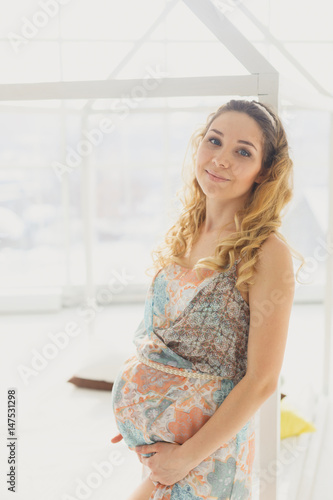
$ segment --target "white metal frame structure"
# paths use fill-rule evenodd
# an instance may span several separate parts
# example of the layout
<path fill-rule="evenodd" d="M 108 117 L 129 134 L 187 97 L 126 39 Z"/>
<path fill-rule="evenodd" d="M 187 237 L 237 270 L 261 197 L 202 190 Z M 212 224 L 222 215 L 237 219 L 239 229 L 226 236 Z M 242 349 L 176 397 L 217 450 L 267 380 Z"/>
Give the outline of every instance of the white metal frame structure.
<path fill-rule="evenodd" d="M 203 96 L 221 96 L 225 95 L 250 96 L 257 95 L 259 100 L 270 105 L 279 112 L 279 91 L 293 103 L 308 107 L 331 110 L 333 131 L 333 99 L 326 95 L 309 93 L 309 98 L 306 102 L 304 89 L 299 90 L 292 82 L 280 81 L 279 74 L 276 70 L 235 27 L 219 9 L 213 4 L 212 0 L 182 0 L 186 5 L 248 70 L 249 75 L 241 75 L 208 77 L 164 78 L 160 85 L 154 88 L 154 80 L 145 80 L 151 89 L 148 97 Z M 157 25 L 168 13 L 177 2 L 172 0 L 166 6 L 164 11 L 135 47 L 109 76 L 107 80 L 99 81 L 57 82 L 46 83 L 6 84 L 0 85 L 0 101 L 29 101 L 47 100 L 119 98 L 137 85 L 142 84 L 141 80 L 132 79 L 120 80 L 115 78 L 120 69 L 124 66 Z M 280 441 L 280 388 L 266 401 L 260 411 L 260 469 L 265 470 L 278 460 Z M 83 204 L 84 212 L 86 271 L 86 298 L 95 298 L 95 291 L 93 273 L 93 192 L 94 172 L 88 163 L 83 163 L 83 179 L 85 200 Z M 325 300 L 326 324 L 326 339 L 324 367 L 325 380 L 329 380 L 330 342 L 332 297 L 333 255 L 329 254 L 327 261 L 327 282 Z M 277 480 L 273 473 L 270 481 L 261 488 L 260 500 L 277 500 Z M 330 184 L 329 191 L 333 194 L 333 135 L 332 138 Z M 63 192 L 63 202 L 65 206 L 68 202 L 68 186 L 64 175 Z M 329 196 L 330 204 L 329 227 L 333 227 L 333 197 Z M 94 332 L 94 323 L 89 322 L 90 334 Z M 328 395 L 329 388 L 327 383 L 324 392 Z M 89 102 L 84 111 L 90 106 Z M 65 143 L 63 149 L 65 156 Z"/>

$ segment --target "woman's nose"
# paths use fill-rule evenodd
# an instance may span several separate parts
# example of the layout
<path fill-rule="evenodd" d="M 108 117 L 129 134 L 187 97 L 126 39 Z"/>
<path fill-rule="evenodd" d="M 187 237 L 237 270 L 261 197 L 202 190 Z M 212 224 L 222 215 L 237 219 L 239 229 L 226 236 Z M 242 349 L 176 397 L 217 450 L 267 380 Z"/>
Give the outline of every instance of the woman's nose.
<path fill-rule="evenodd" d="M 213 159 L 213 163 L 218 167 L 222 167 L 227 168 L 230 166 L 230 163 L 225 154 L 218 154 L 220 155 L 216 155 Z"/>

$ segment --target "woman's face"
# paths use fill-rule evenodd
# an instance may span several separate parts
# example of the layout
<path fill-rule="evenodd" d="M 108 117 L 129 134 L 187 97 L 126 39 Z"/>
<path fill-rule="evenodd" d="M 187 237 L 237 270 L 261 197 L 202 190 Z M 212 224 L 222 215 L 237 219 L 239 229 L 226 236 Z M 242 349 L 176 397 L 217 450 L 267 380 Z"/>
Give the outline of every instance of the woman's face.
<path fill-rule="evenodd" d="M 195 172 L 199 184 L 206 196 L 224 200 L 237 198 L 241 201 L 245 201 L 248 196 L 255 181 L 260 182 L 264 177 L 258 175 L 261 168 L 263 151 L 262 150 L 262 132 L 257 122 L 245 113 L 236 111 L 229 111 L 220 115 L 213 121 L 198 147 Z M 226 180 L 217 179 L 214 175 L 225 178 Z"/>

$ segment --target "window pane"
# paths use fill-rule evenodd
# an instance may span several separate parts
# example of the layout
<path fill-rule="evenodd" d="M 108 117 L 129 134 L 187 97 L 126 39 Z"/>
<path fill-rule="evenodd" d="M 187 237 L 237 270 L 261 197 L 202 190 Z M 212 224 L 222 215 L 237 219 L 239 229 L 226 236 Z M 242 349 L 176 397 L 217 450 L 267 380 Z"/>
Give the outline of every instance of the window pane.
<path fill-rule="evenodd" d="M 0 254 L 2 282 L 1 287 L 16 286 L 46 286 L 85 283 L 84 253 L 82 245 L 81 184 L 81 173 L 79 168 L 68 178 L 68 186 L 62 183 L 56 173 L 53 163 L 63 164 L 64 144 L 78 141 L 80 137 L 81 118 L 78 113 L 75 117 L 70 110 L 63 130 L 60 108 L 48 109 L 48 103 L 44 103 L 44 110 L 39 102 L 40 109 L 22 105 L 17 108 L 9 108 L 0 115 L 1 136 L 0 161 L 1 200 L 0 219 L 1 247 Z M 68 197 L 68 207 L 64 202 Z"/>
<path fill-rule="evenodd" d="M 40 286 L 63 285 L 65 280 L 64 271 L 63 233 L 61 207 L 61 185 L 54 182 L 54 174 L 51 169 L 32 168 L 26 169 L 20 168 L 0 169 L 1 195 L 0 222 L 1 245 L 0 258 L 1 288 L 21 286 Z"/>
<path fill-rule="evenodd" d="M 283 231 L 291 245 L 303 254 L 304 258 L 309 260 L 308 267 L 301 271 L 301 281 L 311 282 L 316 285 L 324 285 L 326 278 L 326 263 L 328 255 L 321 242 L 325 241 L 328 228 L 328 188 L 329 156 L 329 113 L 322 111 L 312 111 L 304 109 L 289 108 L 283 112 L 286 130 L 288 135 L 291 155 L 294 162 L 294 197 L 283 220 Z M 296 262 L 298 268 L 300 261 Z"/>

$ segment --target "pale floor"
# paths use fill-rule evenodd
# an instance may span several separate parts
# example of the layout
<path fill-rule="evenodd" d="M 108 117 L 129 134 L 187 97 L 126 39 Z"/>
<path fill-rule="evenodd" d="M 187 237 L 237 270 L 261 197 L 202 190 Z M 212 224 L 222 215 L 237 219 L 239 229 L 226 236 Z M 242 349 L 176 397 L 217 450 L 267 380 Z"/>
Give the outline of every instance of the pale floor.
<path fill-rule="evenodd" d="M 141 480 L 142 467 L 134 452 L 129 451 L 123 443 L 111 444 L 109 439 L 118 433 L 112 413 L 110 393 L 77 388 L 66 382 L 82 365 L 89 349 L 86 333 L 87 323 L 76 309 L 67 309 L 58 314 L 46 314 L 3 315 L 1 321 L 1 349 L 0 353 L 1 379 L 1 470 L 0 499 L 13 499 L 12 493 L 7 492 L 6 475 L 8 471 L 5 422 L 7 389 L 14 386 L 17 390 L 17 483 L 16 500 L 71 500 L 81 498 L 100 500 L 125 500 Z M 320 389 L 322 370 L 323 308 L 319 305 L 294 305 L 286 354 L 283 369 L 284 391 L 307 412 L 306 403 L 314 392 Z M 133 351 L 132 336 L 142 317 L 143 305 L 126 305 L 101 309 L 97 314 L 95 326 L 96 341 L 117 353 L 123 361 Z M 30 368 L 34 349 L 39 352 L 50 340 L 49 334 L 61 331 L 70 320 L 76 323 L 83 329 L 78 336 L 71 338 L 66 348 L 59 350 L 56 356 L 48 361 L 45 367 L 29 377 L 26 386 L 18 372 L 19 364 Z M 333 418 L 330 418 L 316 474 L 312 500 L 331 500 L 330 478 L 332 473 Z M 280 476 L 280 499 L 292 500 L 288 481 L 298 481 L 292 463 Z"/>

